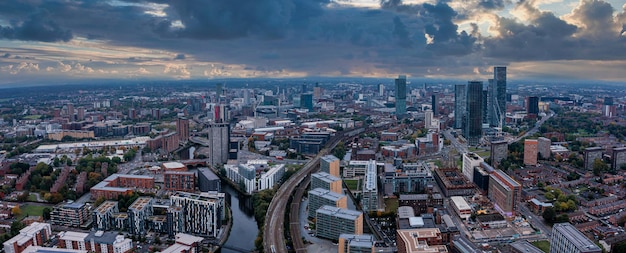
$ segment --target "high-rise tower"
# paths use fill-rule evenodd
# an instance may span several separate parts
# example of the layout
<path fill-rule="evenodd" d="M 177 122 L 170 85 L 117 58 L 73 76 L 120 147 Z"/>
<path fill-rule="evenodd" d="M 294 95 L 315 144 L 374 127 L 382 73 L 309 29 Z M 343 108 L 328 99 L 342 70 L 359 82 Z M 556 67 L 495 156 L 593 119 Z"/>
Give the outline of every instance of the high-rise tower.
<path fill-rule="evenodd" d="M 489 84 L 489 110 L 490 126 L 495 127 L 501 126 L 504 124 L 504 120 L 506 112 L 506 67 L 494 67 L 494 79 Z"/>
<path fill-rule="evenodd" d="M 480 140 L 482 136 L 482 90 L 483 85 L 482 81 L 469 81 L 467 91 L 467 100 L 465 120 L 464 131 L 464 136 L 468 142 L 469 145 L 478 145 Z"/>
<path fill-rule="evenodd" d="M 467 100 L 467 96 L 466 85 L 460 84 L 459 85 L 455 85 L 455 89 L 454 118 L 455 116 L 454 123 L 454 127 L 457 129 L 461 129 L 463 126 L 463 122 L 466 111 Z"/>
<path fill-rule="evenodd" d="M 395 80 L 395 87 L 396 109 L 396 114 L 399 118 L 400 117 L 407 113 L 406 112 L 406 77 L 405 75 L 401 75 L 396 79 Z"/>

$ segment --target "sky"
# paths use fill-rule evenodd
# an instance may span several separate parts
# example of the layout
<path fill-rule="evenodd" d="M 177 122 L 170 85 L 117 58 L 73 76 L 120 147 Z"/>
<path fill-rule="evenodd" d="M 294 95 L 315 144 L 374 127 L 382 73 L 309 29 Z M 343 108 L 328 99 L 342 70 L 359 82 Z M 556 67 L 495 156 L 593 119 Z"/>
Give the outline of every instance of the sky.
<path fill-rule="evenodd" d="M 626 81 L 626 0 L 361 0 L 43 0 L 1 0 L 0 5 L 0 84 L 39 83 L 97 79 L 146 80 L 238 78 L 279 78 L 320 76 L 393 78 L 401 73 L 416 78 L 459 79 L 486 79 L 492 76 L 493 66 L 508 66 L 508 79 Z"/>

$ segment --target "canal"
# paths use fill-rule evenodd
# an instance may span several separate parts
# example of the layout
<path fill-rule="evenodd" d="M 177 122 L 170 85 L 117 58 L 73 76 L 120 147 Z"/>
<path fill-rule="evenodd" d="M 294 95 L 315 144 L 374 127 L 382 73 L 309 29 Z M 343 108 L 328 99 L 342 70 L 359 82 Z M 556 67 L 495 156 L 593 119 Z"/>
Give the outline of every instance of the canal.
<path fill-rule="evenodd" d="M 230 200 L 230 207 L 232 211 L 232 215 L 233 225 L 231 229 L 229 237 L 221 251 L 223 253 L 236 253 L 241 252 L 229 249 L 229 247 L 238 249 L 242 249 L 251 251 L 255 249 L 254 242 L 258 233 L 258 228 L 257 223 L 254 218 L 254 209 L 251 197 L 248 197 L 240 194 L 228 184 L 222 182 L 222 190 Z"/>

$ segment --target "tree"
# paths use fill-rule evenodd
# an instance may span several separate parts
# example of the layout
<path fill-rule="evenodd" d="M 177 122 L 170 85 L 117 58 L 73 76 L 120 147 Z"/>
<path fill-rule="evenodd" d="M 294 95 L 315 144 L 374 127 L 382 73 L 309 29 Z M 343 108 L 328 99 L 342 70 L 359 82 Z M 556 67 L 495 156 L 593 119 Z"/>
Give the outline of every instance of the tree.
<path fill-rule="evenodd" d="M 22 212 L 19 206 L 20 205 L 15 205 L 17 206 L 13 207 L 11 211 L 14 216 L 18 216 L 22 214 Z"/>
<path fill-rule="evenodd" d="M 609 168 L 609 167 L 605 162 L 600 159 L 595 159 L 592 166 L 594 175 L 598 176 L 603 172 L 608 170 Z"/>
<path fill-rule="evenodd" d="M 45 207 L 43 210 L 42 215 L 44 220 L 49 220 L 51 217 L 51 211 L 52 211 L 49 207 Z"/>
<path fill-rule="evenodd" d="M 12 237 L 18 234 L 20 230 L 26 227 L 22 222 L 18 221 L 15 221 L 11 223 L 10 232 Z"/>
<path fill-rule="evenodd" d="M 551 207 L 547 207 L 544 211 L 542 215 L 542 216 L 547 223 L 553 223 L 556 217 L 556 213 L 554 209 Z"/>
<path fill-rule="evenodd" d="M 343 142 L 339 142 L 333 151 L 333 155 L 339 159 L 340 160 L 342 160 L 344 157 L 346 153 L 346 150 L 345 145 Z"/>

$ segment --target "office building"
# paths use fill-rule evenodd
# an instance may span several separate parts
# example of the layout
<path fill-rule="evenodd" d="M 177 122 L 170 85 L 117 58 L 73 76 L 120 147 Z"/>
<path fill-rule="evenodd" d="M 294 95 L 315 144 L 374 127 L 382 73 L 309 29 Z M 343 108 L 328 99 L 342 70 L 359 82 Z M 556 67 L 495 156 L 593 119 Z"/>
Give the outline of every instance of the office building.
<path fill-rule="evenodd" d="M 199 168 L 198 171 L 198 182 L 199 190 L 202 192 L 215 191 L 220 192 L 221 190 L 221 183 L 220 179 L 214 172 L 207 168 Z"/>
<path fill-rule="evenodd" d="M 195 188 L 195 173 L 188 171 L 164 171 L 164 189 L 167 191 L 177 191 L 194 192 Z"/>
<path fill-rule="evenodd" d="M 433 128 L 433 111 L 431 110 L 428 110 L 424 111 L 424 125 L 426 129 L 430 129 Z"/>
<path fill-rule="evenodd" d="M 506 113 L 506 90 L 507 80 L 506 67 L 494 67 L 494 77 L 493 81 L 489 83 L 489 95 L 490 99 L 488 107 L 489 105 L 490 126 L 495 127 L 499 127 L 504 125 L 504 121 Z"/>
<path fill-rule="evenodd" d="M 481 81 L 469 81 L 467 91 L 467 98 L 464 130 L 463 134 L 469 146 L 474 146 L 478 145 L 482 136 L 482 87 L 483 85 Z"/>
<path fill-rule="evenodd" d="M 95 229 L 100 230 L 113 230 L 115 226 L 114 215 L 119 212 L 118 203 L 117 201 L 105 201 L 99 206 L 95 209 L 92 216 L 94 221 L 93 225 Z"/>
<path fill-rule="evenodd" d="M 379 207 L 378 205 L 379 201 L 378 196 L 378 177 L 377 170 L 376 166 L 368 166 L 365 175 L 362 188 L 361 195 L 361 205 L 363 211 L 377 211 Z"/>
<path fill-rule="evenodd" d="M 569 223 L 561 223 L 557 224 L 553 224 L 552 233 L 550 240 L 550 253 L 601 253 L 602 249 L 597 246 L 593 241 L 588 238 L 581 232 L 575 227 Z"/>
<path fill-rule="evenodd" d="M 419 228 L 415 229 L 398 229 L 396 239 L 398 253 L 435 253 L 448 252 L 447 248 L 444 244 L 442 234 L 439 228 Z"/>
<path fill-rule="evenodd" d="M 488 94 L 488 90 L 483 89 L 482 94 L 482 107 L 481 105 L 482 111 L 482 122 L 483 124 L 487 124 L 489 123 L 488 110 L 488 98 L 489 100 Z"/>
<path fill-rule="evenodd" d="M 538 158 L 540 158 L 546 160 L 550 158 L 551 153 L 550 148 L 551 144 L 551 140 L 547 138 L 543 137 L 539 137 L 538 140 Z"/>
<path fill-rule="evenodd" d="M 521 184 L 516 181 L 509 176 L 501 170 L 496 170 L 490 174 L 489 186 L 488 195 L 489 199 L 493 201 L 495 208 L 502 213 L 507 216 L 511 216 L 518 209 L 518 205 L 521 200 L 521 194 L 522 188 Z"/>
<path fill-rule="evenodd" d="M 285 172 L 285 164 L 277 164 L 270 166 L 269 165 L 267 160 L 250 160 L 245 164 L 229 164 L 225 165 L 226 175 L 230 180 L 242 187 L 242 190 L 250 194 L 256 191 L 260 191 L 274 187 L 281 180 Z"/>
<path fill-rule="evenodd" d="M 342 184 L 342 180 L 338 177 L 333 176 L 325 172 L 320 172 L 312 174 L 311 175 L 311 187 L 312 189 L 319 188 L 325 189 L 333 192 L 341 194 L 343 193 Z"/>
<path fill-rule="evenodd" d="M 136 235 L 144 235 L 146 234 L 148 217 L 153 215 L 153 199 L 150 197 L 140 197 L 135 200 L 128 209 L 129 223 L 129 233 Z"/>
<path fill-rule="evenodd" d="M 375 238 L 371 235 L 367 234 L 360 235 L 348 234 L 340 234 L 338 242 L 338 253 L 373 253 L 377 250 L 375 246 L 376 242 Z"/>
<path fill-rule="evenodd" d="M 536 139 L 532 140 L 527 138 L 524 142 L 524 158 L 523 160 L 525 165 L 530 165 L 535 166 L 537 165 L 538 153 L 538 140 Z"/>
<path fill-rule="evenodd" d="M 308 109 L 309 112 L 313 112 L 314 110 L 313 98 L 313 94 L 309 93 L 303 93 L 305 94 L 301 94 L 300 99 L 301 108 L 304 109 Z"/>
<path fill-rule="evenodd" d="M 365 161 L 359 160 L 350 160 L 347 167 L 344 167 L 343 172 L 343 178 L 352 178 L 358 176 L 364 176 L 366 171 L 368 167 L 376 167 L 376 161 L 374 160 L 369 160 Z"/>
<path fill-rule="evenodd" d="M 584 161 L 585 169 L 588 170 L 593 170 L 593 165 L 595 160 L 598 159 L 602 160 L 602 154 L 604 150 L 602 147 L 589 147 L 584 150 Z"/>
<path fill-rule="evenodd" d="M 356 211 L 326 205 L 316 210 L 316 237 L 325 238 L 331 240 L 338 240 L 341 234 L 352 234 L 359 235 L 363 234 L 363 213 Z"/>
<path fill-rule="evenodd" d="M 434 183 L 434 179 L 430 169 L 422 164 L 412 164 L 404 163 L 400 169 L 390 164 L 385 164 L 384 171 L 384 178 L 383 187 L 385 195 L 392 195 L 395 193 L 407 193 L 424 192 L 428 186 Z"/>
<path fill-rule="evenodd" d="M 399 206 L 407 206 L 413 208 L 413 213 L 418 215 L 428 213 L 429 208 L 439 207 L 443 206 L 443 196 L 437 193 L 435 194 L 400 194 L 399 199 L 398 197 Z"/>
<path fill-rule="evenodd" d="M 338 158 L 333 155 L 326 155 L 321 158 L 320 163 L 320 170 L 321 172 L 325 172 L 336 177 L 340 177 L 340 162 Z"/>
<path fill-rule="evenodd" d="M 319 208 L 325 205 L 332 206 L 340 208 L 347 209 L 347 198 L 345 195 L 333 192 L 325 189 L 319 188 L 312 189 L 308 193 L 309 206 L 308 207 L 308 218 L 315 218 L 316 212 Z"/>
<path fill-rule="evenodd" d="M 384 95 L 385 88 L 384 84 L 379 84 L 378 87 L 378 93 L 380 94 L 377 94 L 381 97 L 385 96 Z"/>
<path fill-rule="evenodd" d="M 176 122 L 176 131 L 177 131 L 180 142 L 184 142 L 188 141 L 189 137 L 189 119 L 183 117 L 179 117 Z"/>
<path fill-rule="evenodd" d="M 230 137 L 230 125 L 227 123 L 212 123 L 207 125 L 208 138 L 210 146 L 209 147 L 208 164 L 213 165 L 211 166 L 225 164 L 228 160 L 228 156 Z"/>
<path fill-rule="evenodd" d="M 458 129 L 462 129 L 464 124 L 464 117 L 466 112 L 467 100 L 467 86 L 465 85 L 459 84 L 461 85 L 455 85 L 455 91 L 454 114 L 454 128 Z"/>
<path fill-rule="evenodd" d="M 489 187 L 489 178 L 490 178 L 489 174 L 495 170 L 490 166 L 484 162 L 482 162 L 480 167 L 474 167 L 473 180 L 472 180 L 478 187 L 479 188 L 485 192 L 487 192 Z M 490 168 L 488 169 L 485 168 Z"/>
<path fill-rule="evenodd" d="M 30 225 L 20 230 L 18 234 L 3 243 L 3 248 L 5 253 L 21 253 L 25 251 L 29 246 L 41 246 L 52 237 L 51 224 L 35 222 Z"/>
<path fill-rule="evenodd" d="M 469 152 L 463 154 L 463 160 L 462 171 L 465 177 L 470 181 L 472 181 L 474 177 L 474 167 L 479 167 L 482 162 L 484 162 L 484 159 L 475 153 Z"/>
<path fill-rule="evenodd" d="M 89 207 L 83 203 L 74 202 L 72 203 L 60 204 L 55 206 L 50 214 L 51 224 L 54 225 L 64 226 L 71 227 L 80 227 L 86 223 L 91 220 Z"/>
<path fill-rule="evenodd" d="M 402 75 L 401 75 L 396 79 L 395 80 L 395 89 L 396 109 L 396 113 L 397 117 L 401 117 L 406 114 L 406 92 L 407 94 L 406 85 L 406 76 Z"/>
<path fill-rule="evenodd" d="M 621 147 L 619 148 L 613 148 L 611 159 L 611 165 L 613 169 L 620 169 L 625 163 L 626 165 L 626 147 Z"/>
<path fill-rule="evenodd" d="M 178 192 L 170 197 L 171 206 L 168 210 L 168 223 L 176 225 L 170 225 L 172 230 L 171 233 L 188 233 L 201 236 L 215 237 L 220 233 L 222 221 L 225 217 L 224 210 L 224 200 L 225 194 L 216 192 L 205 192 L 198 194 Z"/>
<path fill-rule="evenodd" d="M 313 90 L 313 99 L 318 100 L 322 98 L 323 90 L 323 88 L 318 85 L 320 84 L 316 84 L 316 85 Z"/>
<path fill-rule="evenodd" d="M 508 154 L 508 142 L 504 140 L 501 140 L 497 141 L 492 141 L 490 146 L 490 150 L 491 164 L 493 167 L 497 167 L 503 159 L 507 158 Z"/>
<path fill-rule="evenodd" d="M 526 112 L 529 117 L 532 117 L 529 115 L 534 115 L 536 118 L 539 113 L 539 97 L 533 96 L 529 96 L 531 97 L 527 97 L 526 102 Z"/>

